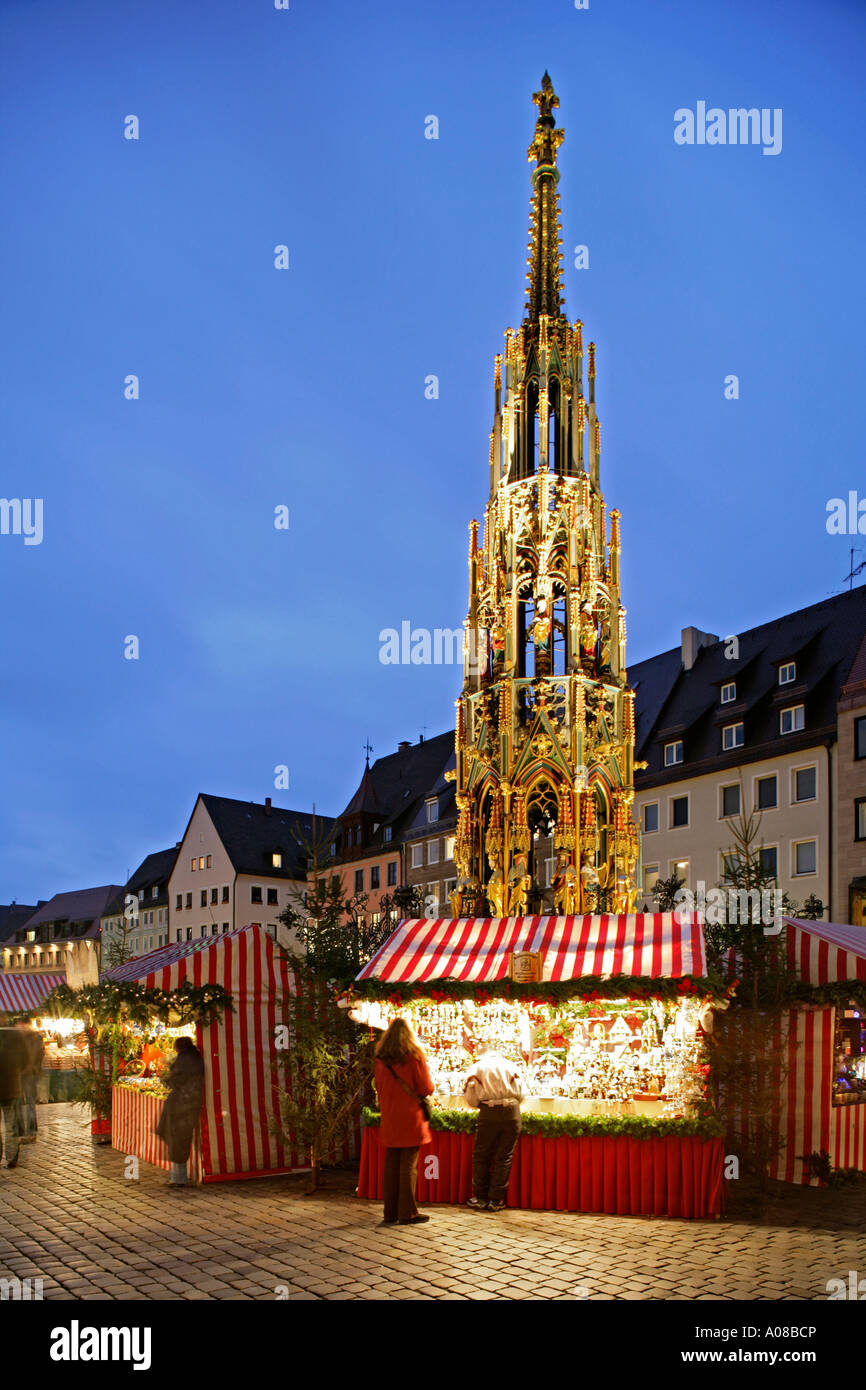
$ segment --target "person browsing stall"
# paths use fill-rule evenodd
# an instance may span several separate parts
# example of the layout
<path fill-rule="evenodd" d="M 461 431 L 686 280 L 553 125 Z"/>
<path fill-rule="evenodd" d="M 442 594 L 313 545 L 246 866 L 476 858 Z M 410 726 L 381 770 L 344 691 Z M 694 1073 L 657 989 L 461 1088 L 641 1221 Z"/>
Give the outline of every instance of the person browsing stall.
<path fill-rule="evenodd" d="M 506 1206 L 506 1196 L 514 1152 L 521 1129 L 520 1101 L 524 1098 L 524 1089 L 517 1067 L 493 1048 L 484 1051 L 468 1073 L 463 1091 L 466 1102 L 479 1111 L 473 1158 L 473 1195 L 467 1203 L 472 1208 L 500 1211 Z"/>

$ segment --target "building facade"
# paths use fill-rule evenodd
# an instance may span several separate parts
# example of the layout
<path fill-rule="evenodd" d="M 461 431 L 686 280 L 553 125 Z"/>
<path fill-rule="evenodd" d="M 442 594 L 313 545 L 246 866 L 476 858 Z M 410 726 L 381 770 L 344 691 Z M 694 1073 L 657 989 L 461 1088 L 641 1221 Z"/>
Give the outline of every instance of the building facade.
<path fill-rule="evenodd" d="M 539 113 L 528 157 L 534 167 L 525 315 L 518 332 L 506 331 L 505 354 L 495 361 L 493 429 L 490 440 L 490 490 L 481 545 L 476 521 L 470 524 L 469 593 L 463 689 L 458 704 L 456 735 L 457 883 L 451 904 L 455 915 L 518 915 L 541 907 L 551 837 L 558 860 L 553 896 L 560 912 L 633 909 L 638 842 L 633 820 L 634 696 L 627 679 L 625 614 L 620 595 L 620 513 L 607 511 L 600 481 L 600 427 L 595 404 L 596 364 L 594 343 L 584 351 L 582 322 L 569 323 L 565 315 L 556 154 L 564 137 L 553 116 L 559 103 L 547 73 L 534 97 Z"/>
<path fill-rule="evenodd" d="M 866 844 L 857 840 L 860 798 L 866 805 L 866 743 L 858 758 L 858 709 L 866 715 L 866 670 L 854 669 L 866 631 L 866 588 L 838 596 L 725 640 L 690 627 L 683 630 L 681 647 L 634 665 L 629 672 L 636 691 L 638 757 L 644 765 L 635 776 L 635 810 L 641 834 L 640 906 L 651 907 L 653 883 L 676 874 L 693 890 L 716 887 L 723 879 L 726 858 L 736 851 L 734 830 L 744 817 L 753 817 L 753 845 L 768 875 L 800 906 L 812 895 L 820 899 L 833 920 L 862 920 L 862 900 L 851 885 L 866 872 Z"/>
<path fill-rule="evenodd" d="M 102 920 L 102 934 L 103 948 L 107 951 L 113 942 L 122 945 L 124 954 L 133 958 L 146 954 L 167 944 L 173 939 L 170 933 L 169 881 L 180 849 L 178 844 L 171 848 L 148 855 L 128 881 L 124 889 Z"/>
<path fill-rule="evenodd" d="M 274 807 L 268 797 L 264 804 L 200 794 L 178 849 L 168 884 L 168 906 L 171 916 L 171 940 L 197 940 L 253 924 L 276 927 L 280 913 L 290 906 L 302 912 L 308 872 L 333 834 L 333 818 Z"/>
<path fill-rule="evenodd" d="M 3 970 L 12 972 L 65 971 L 68 951 L 82 945 L 99 958 L 102 917 L 124 889 L 115 884 L 57 894 L 45 902 L 22 924 L 18 925 L 3 944 Z"/>
<path fill-rule="evenodd" d="M 436 866 L 435 854 L 426 841 L 443 840 L 438 853 L 445 853 L 447 834 L 425 830 L 439 821 L 439 807 L 447 820 L 449 804 L 453 806 L 453 792 L 442 776 L 454 754 L 454 737 L 451 731 L 430 739 L 420 738 L 417 744 L 402 741 L 395 752 L 366 765 L 357 790 L 336 824 L 332 876 L 339 881 L 346 899 L 362 892 L 367 900 L 363 912 L 379 917 L 383 897 L 391 898 L 397 888 L 426 881 L 425 870 Z"/>

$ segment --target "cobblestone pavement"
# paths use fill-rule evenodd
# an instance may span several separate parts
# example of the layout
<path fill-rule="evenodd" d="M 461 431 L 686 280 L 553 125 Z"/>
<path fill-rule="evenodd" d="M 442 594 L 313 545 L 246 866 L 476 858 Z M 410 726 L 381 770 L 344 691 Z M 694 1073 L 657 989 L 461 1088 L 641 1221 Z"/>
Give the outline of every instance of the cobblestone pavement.
<path fill-rule="evenodd" d="M 863 1196 L 821 1207 L 827 1193 L 793 1192 L 772 1225 L 756 1226 L 736 1216 L 717 1223 L 515 1211 L 492 1216 L 452 1207 L 430 1207 L 431 1223 L 416 1227 L 378 1228 L 381 1205 L 358 1199 L 349 1190 L 306 1197 L 297 1177 L 219 1184 L 175 1193 L 168 1190 L 166 1173 L 141 1162 L 139 1182 L 124 1179 L 124 1155 L 92 1143 L 84 1112 L 70 1105 L 40 1106 L 38 1143 L 23 1147 L 17 1169 L 0 1168 L 0 1277 L 42 1278 L 44 1298 L 73 1300 L 403 1299 L 686 1300 L 824 1299 L 828 1279 L 866 1268 Z"/>

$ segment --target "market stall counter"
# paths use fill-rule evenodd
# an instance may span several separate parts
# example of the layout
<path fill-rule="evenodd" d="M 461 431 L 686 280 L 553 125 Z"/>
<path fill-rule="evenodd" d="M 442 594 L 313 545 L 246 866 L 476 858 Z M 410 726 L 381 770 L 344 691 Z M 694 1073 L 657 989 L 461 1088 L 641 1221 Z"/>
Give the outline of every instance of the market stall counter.
<path fill-rule="evenodd" d="M 420 1151 L 418 1195 L 422 1201 L 463 1202 L 470 1196 L 475 1113 L 462 1102 L 462 1081 L 473 1059 L 492 1046 L 519 1067 L 527 1092 L 508 1193 L 508 1205 L 536 1209 L 689 1217 L 719 1217 L 725 1200 L 723 1128 L 709 1101 L 709 1068 L 704 1039 L 712 1027 L 713 1009 L 728 1005 L 723 991 L 706 979 L 703 934 L 695 914 L 674 913 L 497 919 L 417 919 L 402 923 L 357 978 L 347 1003 L 355 1019 L 376 1029 L 404 1016 L 424 1049 L 435 1089 L 431 1144 Z M 358 1195 L 381 1198 L 384 1163 L 376 1111 L 366 1110 Z"/>

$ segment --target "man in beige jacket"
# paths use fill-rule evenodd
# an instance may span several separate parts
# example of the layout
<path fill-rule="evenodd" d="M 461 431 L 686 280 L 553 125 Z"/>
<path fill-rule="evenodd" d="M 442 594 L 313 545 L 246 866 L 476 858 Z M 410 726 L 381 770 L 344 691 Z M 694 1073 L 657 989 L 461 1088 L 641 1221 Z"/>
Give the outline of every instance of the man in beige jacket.
<path fill-rule="evenodd" d="M 504 1207 L 514 1152 L 521 1129 L 520 1102 L 525 1094 L 517 1066 L 491 1048 L 483 1053 L 466 1076 L 463 1093 L 468 1104 L 479 1109 L 473 1159 L 473 1194 L 467 1205 L 477 1210 L 501 1211 Z"/>

